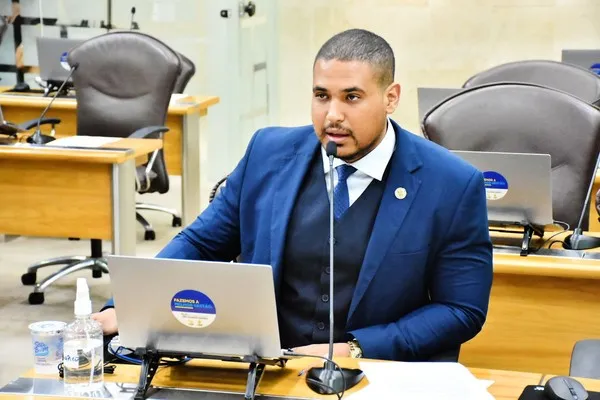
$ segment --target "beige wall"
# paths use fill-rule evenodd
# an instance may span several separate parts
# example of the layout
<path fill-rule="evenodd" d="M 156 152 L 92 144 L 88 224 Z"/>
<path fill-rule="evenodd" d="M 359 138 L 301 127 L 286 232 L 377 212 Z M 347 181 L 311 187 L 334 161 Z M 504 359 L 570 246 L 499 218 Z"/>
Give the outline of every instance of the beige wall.
<path fill-rule="evenodd" d="M 414 132 L 420 132 L 417 110 L 416 88 L 426 86 L 457 87 L 473 74 L 498 64 L 515 60 L 540 58 L 559 60 L 562 48 L 600 48 L 600 0 L 278 0 L 279 10 L 280 101 L 282 125 L 310 124 L 312 60 L 322 43 L 335 33 L 348 28 L 362 28 L 374 31 L 389 41 L 396 54 L 396 79 L 403 87 L 400 106 L 393 116 L 406 128 Z"/>

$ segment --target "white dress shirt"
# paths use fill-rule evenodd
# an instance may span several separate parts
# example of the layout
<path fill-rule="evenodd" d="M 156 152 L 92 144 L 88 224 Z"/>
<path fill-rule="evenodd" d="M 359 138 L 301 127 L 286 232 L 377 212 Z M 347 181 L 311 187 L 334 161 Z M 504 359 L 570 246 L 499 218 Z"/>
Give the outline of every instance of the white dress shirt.
<path fill-rule="evenodd" d="M 348 163 L 335 157 L 333 163 L 334 169 L 338 166 L 344 164 L 348 164 L 356 168 L 356 171 L 348 177 L 347 181 L 349 196 L 349 207 L 353 204 L 367 188 L 373 179 L 382 180 L 385 171 L 394 151 L 396 139 L 393 127 L 388 117 L 387 125 L 387 129 L 384 137 L 380 143 L 370 152 L 360 159 L 352 163 Z M 321 150 L 327 188 L 328 192 L 330 189 L 330 180 L 329 175 L 330 171 L 329 160 L 322 145 Z M 336 170 L 334 176 L 334 188 L 338 181 L 338 175 Z"/>

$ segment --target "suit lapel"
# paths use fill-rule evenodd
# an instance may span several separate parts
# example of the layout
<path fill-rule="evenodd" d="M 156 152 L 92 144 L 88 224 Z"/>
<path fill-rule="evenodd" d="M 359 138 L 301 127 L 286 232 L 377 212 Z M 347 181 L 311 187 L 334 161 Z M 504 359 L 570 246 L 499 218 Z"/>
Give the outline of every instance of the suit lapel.
<path fill-rule="evenodd" d="M 421 166 L 421 162 L 416 152 L 412 139 L 408 136 L 412 134 L 402 130 L 396 123 L 392 121 L 396 135 L 396 149 L 390 161 L 390 168 L 380 205 L 367 248 L 349 311 L 348 321 L 354 312 L 390 248 L 418 192 L 421 182 L 413 173 Z M 400 199 L 395 194 L 397 188 L 405 188 L 407 197 Z"/>
<path fill-rule="evenodd" d="M 297 151 L 292 156 L 282 159 L 279 168 L 279 172 L 275 181 L 276 189 L 273 200 L 271 234 L 271 264 L 273 269 L 276 291 L 277 295 L 279 290 L 279 282 L 281 275 L 281 264 L 287 229 L 293 207 L 303 180 L 306 174 L 319 143 L 314 132 L 302 142 L 296 144 Z"/>

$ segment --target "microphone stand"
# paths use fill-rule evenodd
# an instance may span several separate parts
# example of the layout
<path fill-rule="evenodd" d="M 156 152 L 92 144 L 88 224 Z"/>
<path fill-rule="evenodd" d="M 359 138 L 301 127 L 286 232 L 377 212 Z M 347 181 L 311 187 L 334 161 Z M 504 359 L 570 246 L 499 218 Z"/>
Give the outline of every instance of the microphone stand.
<path fill-rule="evenodd" d="M 360 382 L 364 376 L 363 372 L 359 369 L 355 369 L 337 368 L 333 361 L 334 333 L 334 222 L 334 173 L 333 162 L 334 158 L 337 154 L 337 145 L 331 141 L 326 144 L 326 152 L 329 159 L 330 170 L 329 181 L 330 179 L 329 198 L 330 202 L 329 213 L 330 232 L 329 236 L 330 252 L 329 262 L 330 270 L 330 289 L 329 299 L 330 303 L 329 316 L 329 323 L 330 327 L 328 359 L 322 368 L 312 368 L 307 371 L 306 380 L 310 389 L 320 394 L 339 394 L 351 388 Z"/>
<path fill-rule="evenodd" d="M 599 152 L 588 189 L 587 194 L 577 227 L 574 229 L 573 233 L 565 238 L 563 247 L 567 249 L 578 250 L 585 250 L 600 247 L 600 238 L 589 236 L 583 234 L 582 226 L 584 217 L 588 208 L 597 171 L 600 164 L 600 154 Z"/>
<path fill-rule="evenodd" d="M 68 82 L 71 77 L 73 73 L 77 68 L 79 64 L 76 64 L 72 66 L 68 76 L 63 82 L 51 100 L 41 114 L 38 120 L 36 130 L 33 135 L 29 136 L 26 141 L 32 144 L 45 144 L 55 140 L 55 137 L 47 135 L 41 133 L 41 120 L 43 119 L 53 103 L 62 91 Z"/>

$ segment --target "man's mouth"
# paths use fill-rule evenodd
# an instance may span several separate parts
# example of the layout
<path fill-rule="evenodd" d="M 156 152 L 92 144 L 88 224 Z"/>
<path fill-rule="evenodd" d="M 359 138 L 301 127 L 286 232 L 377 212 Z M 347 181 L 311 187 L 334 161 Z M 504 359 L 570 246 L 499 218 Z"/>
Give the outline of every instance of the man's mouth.
<path fill-rule="evenodd" d="M 346 140 L 351 135 L 346 132 L 341 130 L 326 130 L 325 132 L 328 139 L 333 142 L 338 143 L 338 144 Z"/>
<path fill-rule="evenodd" d="M 326 134 L 330 135 L 339 136 L 347 136 L 348 134 L 348 132 L 342 129 L 334 128 L 329 128 L 325 130 Z"/>
<path fill-rule="evenodd" d="M 345 140 L 346 138 L 350 136 L 349 132 L 343 129 L 337 128 L 327 128 L 326 130 L 325 128 L 325 133 L 329 140 L 338 143 Z"/>

